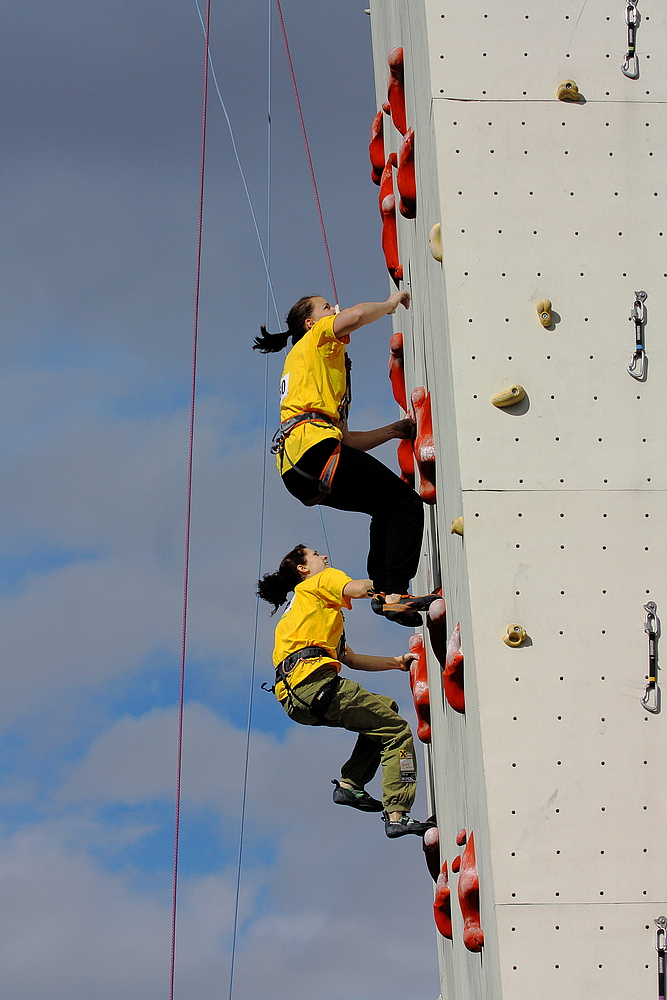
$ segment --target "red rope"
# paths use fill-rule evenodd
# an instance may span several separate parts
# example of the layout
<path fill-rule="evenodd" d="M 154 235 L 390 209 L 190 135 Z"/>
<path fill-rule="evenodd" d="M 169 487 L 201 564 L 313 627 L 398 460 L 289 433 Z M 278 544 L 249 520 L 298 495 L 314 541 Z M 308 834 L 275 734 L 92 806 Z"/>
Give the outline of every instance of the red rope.
<path fill-rule="evenodd" d="M 322 234 L 334 297 L 334 305 L 338 305 L 338 297 L 326 233 L 316 181 L 312 160 L 309 147 L 303 115 L 286 31 L 281 8 L 280 0 L 276 0 L 277 8 L 281 26 L 296 103 L 309 167 Z"/>
<path fill-rule="evenodd" d="M 193 455 L 195 410 L 197 350 L 200 286 L 202 242 L 204 185 L 209 57 L 210 0 L 206 2 L 205 50 L 203 92 L 199 206 L 195 293 L 190 416 L 186 516 L 182 629 L 181 646 L 180 683 L 178 722 L 178 736 L 173 875 L 170 977 L 170 1000 L 174 998 L 174 988 L 178 867 L 183 728 L 188 592 L 191 512 Z"/>

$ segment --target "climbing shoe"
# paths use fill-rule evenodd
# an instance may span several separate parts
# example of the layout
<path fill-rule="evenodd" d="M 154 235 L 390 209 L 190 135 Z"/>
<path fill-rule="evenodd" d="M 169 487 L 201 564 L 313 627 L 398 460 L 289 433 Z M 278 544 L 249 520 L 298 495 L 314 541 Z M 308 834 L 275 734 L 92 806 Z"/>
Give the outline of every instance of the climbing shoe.
<path fill-rule="evenodd" d="M 389 620 L 410 628 L 418 627 L 423 624 L 420 612 L 425 612 L 440 595 L 432 594 L 421 596 L 414 596 L 406 594 L 400 597 L 398 601 L 389 604 L 384 602 L 382 610 L 383 616 Z"/>
<path fill-rule="evenodd" d="M 421 616 L 418 612 L 408 611 L 386 610 L 383 615 L 387 620 L 413 629 L 422 625 L 423 621 Z"/>
<path fill-rule="evenodd" d="M 381 802 L 373 798 L 370 794 L 363 790 L 355 789 L 351 789 L 341 786 L 337 779 L 332 779 L 332 783 L 336 786 L 333 793 L 333 801 L 337 804 L 347 805 L 362 811 L 375 812 L 380 812 L 384 809 Z"/>
<path fill-rule="evenodd" d="M 372 596 L 370 604 L 372 611 L 377 615 L 384 616 L 385 595 L 377 592 Z"/>
<path fill-rule="evenodd" d="M 401 837 L 408 834 L 412 834 L 423 837 L 426 832 L 436 826 L 435 822 L 429 820 L 424 822 L 417 821 L 405 813 L 399 821 L 391 822 L 386 811 L 383 811 L 382 818 L 385 824 L 385 830 L 386 836 L 392 839 Z"/>
<path fill-rule="evenodd" d="M 428 610 L 435 600 L 439 600 L 441 595 L 434 593 L 423 596 L 413 596 L 409 594 L 401 595 L 398 601 L 390 604 L 385 602 L 383 605 L 383 612 L 386 616 L 389 611 L 402 612 L 423 612 Z"/>
<path fill-rule="evenodd" d="M 403 597 L 400 602 L 389 605 L 387 604 L 385 594 L 376 591 L 371 600 L 371 608 L 374 613 L 389 620 L 408 627 L 413 628 L 418 627 L 423 624 L 421 617 L 416 611 L 408 608 L 403 602 Z M 406 599 L 413 600 L 426 600 L 419 598 L 415 599 L 406 594 Z"/>

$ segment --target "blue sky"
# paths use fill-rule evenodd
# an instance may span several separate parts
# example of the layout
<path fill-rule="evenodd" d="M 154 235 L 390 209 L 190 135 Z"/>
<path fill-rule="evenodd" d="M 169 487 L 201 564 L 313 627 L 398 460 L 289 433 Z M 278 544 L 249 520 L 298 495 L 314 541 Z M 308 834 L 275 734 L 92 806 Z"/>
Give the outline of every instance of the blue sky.
<path fill-rule="evenodd" d="M 5 1000 L 110 1000 L 121 992 L 141 1000 L 168 994 L 171 880 L 191 342 L 193 319 L 203 46 L 196 4 L 9 0 L 0 11 L 2 301 L 0 610 L 3 674 L 0 805 L 0 992 Z M 249 347 L 267 312 L 264 270 L 222 112 L 210 88 L 192 518 L 176 996 L 207 1000 L 227 992 L 258 558 L 265 364 Z M 292 725 L 258 684 L 270 678 L 271 620 L 260 610 L 245 849 L 234 996 L 246 1000 L 270 993 L 314 1000 L 394 1000 L 438 995 L 430 883 L 416 838 L 388 843 L 379 819 L 332 806 L 330 782 L 352 747 L 349 734 Z M 314 4 L 282 0 L 342 304 L 387 297 L 388 283 L 380 248 L 377 190 L 369 180 L 368 135 L 375 109 L 368 20 L 361 3 Z M 286 64 L 274 11 L 273 52 L 271 273 L 281 317 L 301 294 L 331 291 Z M 267 5 L 212 5 L 211 51 L 261 226 L 266 227 Z M 354 346 L 353 428 L 376 426 L 396 418 L 386 373 L 390 327 L 386 320 L 361 332 Z M 263 572 L 297 542 L 323 546 L 319 515 L 291 500 L 268 463 Z M 325 515 L 333 562 L 354 576 L 365 576 L 366 518 L 328 511 Z M 358 606 L 347 620 L 350 642 L 357 650 L 396 654 L 408 635 Z M 396 697 L 414 722 L 406 676 L 396 673 L 368 685 Z M 269 424 L 274 429 L 280 357 L 269 359 Z"/>

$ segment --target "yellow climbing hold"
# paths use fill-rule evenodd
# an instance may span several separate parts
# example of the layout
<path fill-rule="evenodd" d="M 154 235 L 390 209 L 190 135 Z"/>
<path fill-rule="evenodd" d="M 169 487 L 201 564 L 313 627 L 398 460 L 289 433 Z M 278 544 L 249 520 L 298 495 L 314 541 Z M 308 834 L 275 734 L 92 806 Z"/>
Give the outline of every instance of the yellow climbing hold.
<path fill-rule="evenodd" d="M 580 95 L 576 82 L 572 80 L 565 80 L 558 86 L 557 95 L 558 99 L 562 101 L 577 101 Z"/>
<path fill-rule="evenodd" d="M 451 526 L 450 533 L 459 535 L 463 537 L 463 517 L 459 516 L 452 521 Z"/>
<path fill-rule="evenodd" d="M 550 300 L 546 299 L 537 303 L 537 311 L 541 324 L 546 328 L 550 326 L 552 321 L 552 304 Z"/>
<path fill-rule="evenodd" d="M 503 641 L 509 646 L 514 647 L 519 646 L 524 642 L 527 637 L 526 630 L 521 626 L 517 624 L 508 625 L 505 633 L 502 637 Z"/>
<path fill-rule="evenodd" d="M 442 245 L 441 227 L 440 223 L 436 223 L 431 229 L 429 235 L 429 248 L 432 255 L 436 261 L 441 262 L 443 258 Z"/>
<path fill-rule="evenodd" d="M 522 400 L 526 395 L 525 390 L 520 384 L 515 384 L 502 392 L 494 396 L 491 400 L 494 406 L 502 408 L 510 406 Z"/>

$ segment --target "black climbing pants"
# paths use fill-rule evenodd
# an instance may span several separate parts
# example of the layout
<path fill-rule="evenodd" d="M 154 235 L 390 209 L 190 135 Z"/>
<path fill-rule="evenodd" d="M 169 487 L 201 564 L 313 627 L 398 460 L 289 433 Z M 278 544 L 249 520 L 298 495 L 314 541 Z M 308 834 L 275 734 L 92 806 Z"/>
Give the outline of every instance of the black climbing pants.
<path fill-rule="evenodd" d="M 370 454 L 342 444 L 339 462 L 333 480 L 331 492 L 324 497 L 320 504 L 340 510 L 362 512 L 371 516 L 369 552 L 366 571 L 376 590 L 385 593 L 407 593 L 409 583 L 418 568 L 424 520 L 422 500 L 416 492 L 393 472 Z M 320 475 L 337 442 L 330 438 L 319 442 L 307 451 L 297 463 L 297 467 L 312 476 Z M 318 484 L 291 468 L 283 473 L 283 481 L 290 494 L 307 504 L 319 493 Z"/>

